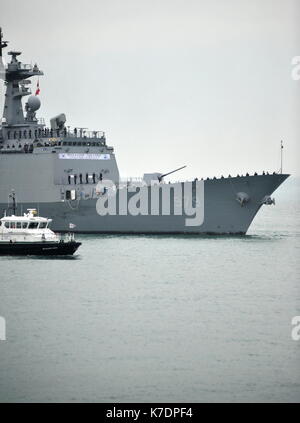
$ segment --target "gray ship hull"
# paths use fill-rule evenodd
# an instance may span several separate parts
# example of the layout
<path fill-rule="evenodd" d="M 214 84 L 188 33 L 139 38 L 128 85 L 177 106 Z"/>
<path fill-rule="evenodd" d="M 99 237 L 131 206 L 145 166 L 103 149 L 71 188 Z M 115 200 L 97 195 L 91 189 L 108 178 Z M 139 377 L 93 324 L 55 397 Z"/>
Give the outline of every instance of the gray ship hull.
<path fill-rule="evenodd" d="M 265 196 L 270 196 L 284 181 L 290 175 L 284 174 L 274 174 L 270 175 L 262 175 L 205 180 L 204 185 L 204 219 L 202 224 L 198 226 L 186 226 L 186 215 L 176 215 L 172 214 L 167 216 L 161 215 L 156 216 L 150 215 L 111 215 L 101 216 L 97 213 L 96 206 L 97 198 L 92 198 L 83 200 L 65 201 L 34 201 L 28 202 L 24 201 L 18 202 L 18 212 L 24 211 L 28 208 L 38 208 L 40 215 L 53 218 L 52 229 L 61 232 L 69 231 L 69 223 L 76 226 L 71 230 L 78 233 L 122 233 L 131 234 L 135 233 L 152 234 L 179 234 L 183 233 L 200 234 L 245 234 L 259 209 L 263 205 L 262 201 Z M 246 192 L 251 199 L 242 206 L 235 197 L 238 192 Z M 2 211 L 7 208 L 7 202 L 0 205 Z"/>

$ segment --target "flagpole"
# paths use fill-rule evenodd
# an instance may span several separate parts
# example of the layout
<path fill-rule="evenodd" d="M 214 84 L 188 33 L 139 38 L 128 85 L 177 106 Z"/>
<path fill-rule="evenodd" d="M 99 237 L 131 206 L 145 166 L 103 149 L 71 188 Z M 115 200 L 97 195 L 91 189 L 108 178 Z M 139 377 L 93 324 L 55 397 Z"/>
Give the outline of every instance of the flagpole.
<path fill-rule="evenodd" d="M 282 175 L 283 169 L 283 142 L 281 139 L 281 163 L 280 172 Z"/>

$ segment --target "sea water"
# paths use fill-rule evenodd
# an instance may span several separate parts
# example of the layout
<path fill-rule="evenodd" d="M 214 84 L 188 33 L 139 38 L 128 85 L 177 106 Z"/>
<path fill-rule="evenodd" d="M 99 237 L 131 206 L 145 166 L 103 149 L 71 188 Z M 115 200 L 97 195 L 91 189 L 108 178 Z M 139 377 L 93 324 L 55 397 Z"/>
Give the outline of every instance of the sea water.
<path fill-rule="evenodd" d="M 255 219 L 247 236 L 232 237 L 192 236 L 130 236 L 78 235 L 77 239 L 83 243 L 73 258 L 0 257 L 0 316 L 5 319 L 6 340 L 0 340 L 0 402 L 8 402 L 209 402 L 250 402 L 254 401 L 285 402 L 300 401 L 300 342 L 292 338 L 292 318 L 300 314 L 299 250 L 300 246 L 300 180 L 290 178 L 275 192 L 276 206 L 264 206 Z"/>

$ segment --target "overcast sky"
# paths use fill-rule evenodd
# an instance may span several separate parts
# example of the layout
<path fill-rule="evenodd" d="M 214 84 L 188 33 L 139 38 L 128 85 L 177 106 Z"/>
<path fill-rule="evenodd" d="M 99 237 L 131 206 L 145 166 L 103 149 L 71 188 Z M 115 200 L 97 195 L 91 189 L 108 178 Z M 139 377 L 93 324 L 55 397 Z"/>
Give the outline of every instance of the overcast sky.
<path fill-rule="evenodd" d="M 179 175 L 183 178 L 278 170 L 280 166 L 280 139 L 285 140 L 284 171 L 299 175 L 300 109 L 300 81 L 292 80 L 292 58 L 300 55 L 300 0 L 127 0 L 0 0 L 0 22 L 6 39 L 10 41 L 9 48 L 23 51 L 23 61 L 38 64 L 45 74 L 40 80 L 42 106 L 38 114 L 48 120 L 56 114 L 65 112 L 68 125 L 86 127 L 106 131 L 109 146 L 114 145 L 121 176 L 138 176 L 146 172 L 164 172 L 183 165 L 189 166 Z M 4 98 L 1 89 L 1 104 Z"/>

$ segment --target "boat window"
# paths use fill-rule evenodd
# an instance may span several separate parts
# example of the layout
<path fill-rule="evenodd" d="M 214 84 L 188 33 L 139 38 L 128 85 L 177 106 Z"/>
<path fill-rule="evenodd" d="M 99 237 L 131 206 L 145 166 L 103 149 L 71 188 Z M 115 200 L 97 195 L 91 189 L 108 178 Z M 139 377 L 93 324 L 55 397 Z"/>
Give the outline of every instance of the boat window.
<path fill-rule="evenodd" d="M 22 224 L 22 228 L 25 229 L 27 228 L 28 224 L 28 222 L 23 222 Z"/>
<path fill-rule="evenodd" d="M 9 228 L 9 222 L 5 222 L 5 227 L 8 228 Z"/>
<path fill-rule="evenodd" d="M 17 229 L 21 229 L 21 222 L 17 222 L 16 227 Z"/>
<path fill-rule="evenodd" d="M 39 227 L 39 229 L 42 229 L 46 228 L 47 224 L 47 222 L 40 222 Z"/>
<path fill-rule="evenodd" d="M 11 229 L 15 229 L 16 225 L 16 222 L 10 222 L 10 227 Z"/>
<path fill-rule="evenodd" d="M 38 222 L 30 222 L 28 228 L 31 229 L 36 229 L 38 226 Z"/>

